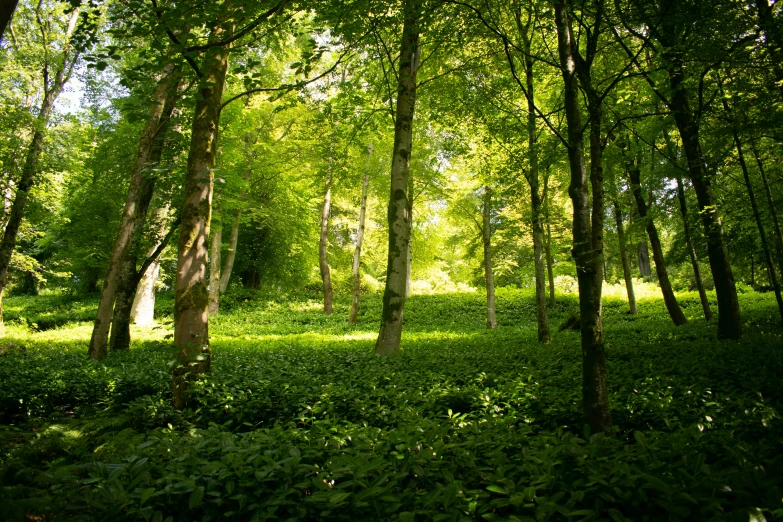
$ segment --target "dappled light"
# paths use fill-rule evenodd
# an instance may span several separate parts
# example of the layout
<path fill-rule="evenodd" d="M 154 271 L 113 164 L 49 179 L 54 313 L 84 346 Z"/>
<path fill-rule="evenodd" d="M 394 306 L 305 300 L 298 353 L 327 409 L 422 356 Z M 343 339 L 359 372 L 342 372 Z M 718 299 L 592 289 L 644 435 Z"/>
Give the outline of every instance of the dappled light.
<path fill-rule="evenodd" d="M 211 0 L 0 0 L 0 520 L 18 521 L 205 522 L 215 521 L 574 522 L 783 520 L 783 226 L 783 0 Z"/>

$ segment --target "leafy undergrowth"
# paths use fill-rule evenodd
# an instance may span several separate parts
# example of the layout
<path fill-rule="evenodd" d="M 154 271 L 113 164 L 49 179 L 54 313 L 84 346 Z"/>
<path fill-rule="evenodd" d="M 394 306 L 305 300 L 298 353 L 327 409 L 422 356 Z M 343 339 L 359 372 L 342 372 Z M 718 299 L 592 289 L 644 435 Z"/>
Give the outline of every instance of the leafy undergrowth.
<path fill-rule="evenodd" d="M 134 330 L 134 348 L 97 363 L 85 359 L 92 303 L 69 303 L 73 310 L 87 309 L 73 322 L 40 332 L 30 326 L 36 320 L 12 321 L 0 346 L 0 501 L 6 518 L 49 520 L 681 520 L 705 519 L 756 520 L 781 516 L 783 489 L 783 338 L 772 295 L 741 294 L 745 335 L 741 342 L 716 341 L 714 325 L 701 320 L 697 294 L 679 295 L 691 323 L 674 328 L 660 300 L 640 301 L 640 316 L 628 316 L 624 302 L 607 298 L 604 305 L 611 399 L 617 434 L 612 438 L 589 434 L 581 424 L 581 370 L 578 332 L 557 330 L 578 309 L 575 297 L 564 296 L 550 311 L 553 340 L 550 346 L 537 345 L 533 295 L 529 291 L 498 291 L 499 330 L 486 331 L 482 296 L 478 293 L 414 297 L 407 304 L 402 356 L 386 359 L 371 355 L 381 306 L 378 297 L 365 297 L 357 326 L 346 324 L 348 300 L 338 300 L 334 316 L 323 317 L 318 301 L 289 295 L 270 300 L 227 295 L 222 312 L 213 322 L 213 374 L 197 384 L 197 408 L 180 413 L 169 406 L 171 320 L 152 330 Z M 6 305 L 16 317 L 46 314 L 47 304 L 17 298 Z M 161 310 L 170 312 L 171 302 L 163 300 Z"/>

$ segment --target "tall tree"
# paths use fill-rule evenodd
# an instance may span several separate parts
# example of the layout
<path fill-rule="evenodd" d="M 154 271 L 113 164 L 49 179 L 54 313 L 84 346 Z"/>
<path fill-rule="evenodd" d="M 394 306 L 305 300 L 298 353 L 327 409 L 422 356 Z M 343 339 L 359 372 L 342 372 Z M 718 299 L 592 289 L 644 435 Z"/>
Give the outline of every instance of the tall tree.
<path fill-rule="evenodd" d="M 721 50 L 721 42 L 709 42 L 710 47 L 691 45 L 707 31 L 717 31 L 714 14 L 730 7 L 707 7 L 697 2 L 681 2 L 677 0 L 664 0 L 658 3 L 640 2 L 636 10 L 621 10 L 626 17 L 633 16 L 647 26 L 644 32 L 636 31 L 626 18 L 623 24 L 627 32 L 643 42 L 646 47 L 654 50 L 667 75 L 668 93 L 661 89 L 647 69 L 639 63 L 634 54 L 621 38 L 617 38 L 658 96 L 673 114 L 687 161 L 689 176 L 696 194 L 708 246 L 708 255 L 718 303 L 718 337 L 728 339 L 739 339 L 742 334 L 739 303 L 723 227 L 718 211 L 719 207 L 712 188 L 713 175 L 704 156 L 700 135 L 703 106 L 703 81 L 708 69 L 702 75 L 697 88 L 699 93 L 697 109 L 693 109 L 690 97 L 693 87 L 686 62 L 690 55 L 697 52 L 708 53 L 711 66 L 724 60 L 733 48 L 742 44 L 744 39 L 737 39 Z M 706 37 L 699 44 L 705 44 L 712 38 Z"/>
<path fill-rule="evenodd" d="M 591 114 L 591 164 L 592 206 L 590 201 L 584 153 L 584 132 L 581 114 L 578 71 L 581 67 L 583 76 L 586 63 L 575 54 L 576 48 L 567 1 L 555 1 L 555 20 L 558 42 L 558 53 L 564 85 L 564 101 L 567 123 L 567 146 L 571 177 L 569 192 L 573 205 L 573 245 L 572 254 L 576 264 L 579 292 L 583 382 L 582 384 L 584 418 L 593 432 L 609 432 L 612 425 L 608 394 L 607 372 L 603 339 L 601 298 L 603 277 L 602 255 L 603 251 L 603 192 L 601 167 L 597 156 L 593 165 L 593 151 L 599 144 L 595 142 L 594 133 L 600 140 L 600 121 L 597 114 Z M 598 49 L 595 41 L 593 50 Z"/>
<path fill-rule="evenodd" d="M 636 202 L 639 218 L 643 221 L 652 249 L 656 272 L 667 310 L 675 325 L 687 324 L 687 320 L 676 299 L 669 279 L 658 231 L 652 217 L 648 215 L 648 209 L 642 193 L 640 164 L 638 160 L 629 159 L 626 163 L 626 169 L 629 175 L 632 193 Z"/>
<path fill-rule="evenodd" d="M 412 148 L 413 126 L 417 86 L 416 78 L 419 67 L 419 46 L 420 22 L 422 6 L 420 0 L 404 0 L 403 8 L 404 20 L 400 49 L 395 120 L 395 134 L 392 161 L 390 195 L 388 211 L 389 243 L 386 277 L 381 324 L 375 350 L 377 355 L 391 355 L 399 352 L 402 332 L 402 325 L 406 294 L 407 255 L 410 238 L 410 221 L 408 197 L 408 180 Z"/>
<path fill-rule="evenodd" d="M 134 240 L 134 235 L 140 232 L 154 188 L 152 170 L 159 163 L 163 145 L 163 140 L 170 116 L 173 111 L 179 77 L 179 70 L 175 63 L 171 62 L 165 66 L 152 94 L 150 102 L 149 116 L 141 132 L 136 158 L 132 171 L 125 205 L 104 281 L 88 352 L 91 359 L 105 358 L 108 352 L 109 332 L 122 268 L 128 257 L 129 250 Z"/>
<path fill-rule="evenodd" d="M 61 27 L 57 20 L 59 15 L 54 11 L 63 7 L 59 5 L 51 6 L 40 1 L 35 9 L 35 18 L 41 37 L 40 43 L 44 56 L 41 73 L 40 102 L 35 119 L 31 140 L 25 152 L 25 159 L 16 188 L 16 193 L 5 226 L 4 234 L 0 243 L 0 336 L 4 330 L 2 318 L 2 295 L 7 283 L 8 271 L 12 255 L 16 246 L 19 229 L 23 219 L 31 190 L 36 184 L 39 171 L 39 162 L 42 154 L 47 128 L 55 103 L 72 75 L 81 55 L 81 51 L 73 40 L 78 18 L 79 10 L 73 10 L 65 22 L 65 27 Z"/>

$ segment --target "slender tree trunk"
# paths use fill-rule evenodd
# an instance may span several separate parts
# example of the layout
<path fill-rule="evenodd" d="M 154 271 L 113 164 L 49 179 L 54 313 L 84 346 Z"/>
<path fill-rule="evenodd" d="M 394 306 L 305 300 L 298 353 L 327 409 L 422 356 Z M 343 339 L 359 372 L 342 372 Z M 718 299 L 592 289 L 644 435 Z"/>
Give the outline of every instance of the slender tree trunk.
<path fill-rule="evenodd" d="M 136 217 L 133 222 L 129 241 L 126 253 L 119 270 L 115 295 L 115 302 L 112 316 L 109 346 L 111 350 L 129 350 L 131 338 L 130 331 L 131 316 L 134 298 L 138 287 L 141 276 L 137 269 L 140 245 L 142 240 L 144 227 L 149 209 L 154 193 L 157 176 L 148 174 L 159 166 L 171 117 L 178 97 L 179 81 L 173 81 L 169 86 L 169 90 L 159 122 L 158 129 L 152 143 L 145 167 L 147 171 L 142 182 L 136 209 Z"/>
<path fill-rule="evenodd" d="M 232 271 L 236 256 L 236 252 L 238 244 L 238 237 L 241 209 L 236 209 L 234 212 L 234 217 L 231 228 L 229 240 L 229 247 L 228 249 L 225 263 L 221 272 L 219 284 L 219 291 L 221 295 L 226 292 Z"/>
<path fill-rule="evenodd" d="M 380 329 L 374 352 L 379 355 L 399 354 L 406 293 L 406 283 L 408 259 L 407 252 L 410 239 L 410 221 L 408 197 L 408 183 L 410 160 L 412 150 L 412 135 L 417 86 L 416 79 L 419 57 L 419 21 L 422 6 L 420 0 L 405 0 L 404 9 L 404 21 L 399 62 L 398 91 L 396 106 L 395 131 L 392 162 L 389 206 L 388 210 L 389 240 L 386 280 Z"/>
<path fill-rule="evenodd" d="M 208 243 L 214 168 L 216 154 L 221 102 L 229 60 L 229 49 L 221 47 L 211 50 L 204 60 L 201 83 L 196 101 L 185 181 L 184 200 L 182 212 L 175 286 L 175 325 L 174 344 L 178 351 L 179 366 L 174 369 L 172 384 L 173 405 L 178 408 L 184 408 L 188 402 L 188 381 L 198 374 L 209 372 L 211 355 L 209 345 L 208 326 L 209 322 L 207 280 Z M 217 27 L 212 34 L 212 41 L 220 41 L 227 32 Z"/>
<path fill-rule="evenodd" d="M 549 167 L 547 167 L 547 172 L 544 179 L 544 211 L 546 223 L 546 236 L 545 250 L 547 269 L 549 292 L 549 306 L 553 307 L 555 303 L 555 289 L 553 271 L 553 261 L 551 253 L 551 243 L 552 241 L 551 226 L 549 207 L 550 196 L 548 191 L 549 173 Z"/>
<path fill-rule="evenodd" d="M 614 216 L 617 229 L 620 253 L 624 279 L 627 292 L 630 314 L 634 315 L 638 314 L 638 310 L 634 290 L 631 269 L 627 249 L 623 219 L 621 210 L 616 197 L 613 200 Z"/>
<path fill-rule="evenodd" d="M 359 219 L 356 238 L 356 244 L 353 261 L 352 272 L 352 303 L 349 318 L 349 324 L 355 324 L 358 316 L 359 302 L 360 298 L 361 284 L 360 264 L 361 258 L 361 251 L 365 227 L 368 186 L 369 184 L 369 167 L 367 172 L 363 177 Z M 368 164 L 372 151 L 372 145 L 368 145 Z"/>
<path fill-rule="evenodd" d="M 408 217 L 408 236 L 409 238 L 406 255 L 407 260 L 406 269 L 406 281 L 405 294 L 406 298 L 411 296 L 412 270 L 412 254 L 413 232 L 413 217 L 412 213 L 415 194 L 414 193 L 414 185 L 412 176 L 409 172 L 408 183 L 407 205 Z"/>
<path fill-rule="evenodd" d="M 767 201 L 773 220 L 773 226 L 775 233 L 776 247 L 778 266 L 780 270 L 781 277 L 783 277 L 783 236 L 778 217 L 777 208 L 775 205 L 764 167 L 760 156 L 753 141 L 751 141 L 752 151 L 755 157 L 763 182 Z"/>
<path fill-rule="evenodd" d="M 566 1 L 555 0 L 555 21 L 557 29 L 559 58 L 564 84 L 564 100 L 567 122 L 567 144 L 571 178 L 569 192 L 573 205 L 573 244 L 572 253 L 576 265 L 579 290 L 581 342 L 583 365 L 583 407 L 585 419 L 593 432 L 610 432 L 612 424 L 608 395 L 607 373 L 602 333 L 602 309 L 601 304 L 602 282 L 602 237 L 603 193 L 600 161 L 594 165 L 592 155 L 594 143 L 591 136 L 591 183 L 593 187 L 592 224 L 584 155 L 584 138 L 580 106 L 580 95 L 577 80 L 574 50 L 575 46 Z M 591 114 L 591 135 L 600 133 L 600 114 Z"/>
<path fill-rule="evenodd" d="M 156 259 L 150 266 L 139 282 L 131 309 L 131 323 L 141 326 L 151 326 L 154 322 L 155 286 L 159 275 L 160 265 L 160 260 Z M 150 248 L 146 253 L 146 257 L 152 256 L 160 245 L 167 230 L 167 217 L 170 206 L 168 202 L 156 210 L 154 218 L 154 222 L 158 224 L 158 228 L 156 236 L 159 238 Z"/>
<path fill-rule="evenodd" d="M 739 164 L 741 168 L 751 204 L 751 206 L 760 237 L 765 260 L 769 274 L 769 277 L 775 294 L 782 322 L 783 320 L 783 300 L 780 287 L 776 273 L 770 248 L 768 244 L 766 235 L 749 175 L 740 138 L 736 128 L 732 128 L 733 137 L 737 151 Z M 723 104 L 728 114 L 729 110 L 727 101 L 723 97 Z"/>
<path fill-rule="evenodd" d="M 484 259 L 485 279 L 487 298 L 487 329 L 497 329 L 497 325 L 495 301 L 495 293 L 493 271 L 491 239 L 491 223 L 490 218 L 491 200 L 492 192 L 490 186 L 484 186 L 484 192 L 482 214 L 482 228 Z"/>
<path fill-rule="evenodd" d="M 208 289 L 209 295 L 209 315 L 214 316 L 218 315 L 219 311 L 220 283 L 221 275 L 221 257 L 222 235 L 222 226 L 219 222 L 220 217 L 213 213 L 213 218 L 216 222 L 211 231 L 212 235 L 209 263 L 209 285 Z"/>
<path fill-rule="evenodd" d="M 684 230 L 687 248 L 691 262 L 695 281 L 699 295 L 704 314 L 705 320 L 709 321 L 713 317 L 700 272 L 700 268 L 696 251 L 691 232 L 687 208 L 687 202 L 682 181 L 679 175 L 677 177 L 677 187 L 679 204 L 684 226 Z"/>
<path fill-rule="evenodd" d="M 637 259 L 640 275 L 643 277 L 651 277 L 651 270 L 649 260 L 649 251 L 646 238 L 643 237 L 639 243 L 637 247 Z"/>
<path fill-rule="evenodd" d="M 149 173 L 151 167 L 159 162 L 160 155 L 155 156 L 155 143 L 165 130 L 161 125 L 161 120 L 165 119 L 166 101 L 175 96 L 178 77 L 177 68 L 173 65 L 167 65 L 164 70 L 164 75 L 158 83 L 154 92 L 150 116 L 142 130 L 137 155 L 131 176 L 125 206 L 105 277 L 89 347 L 89 355 L 91 359 L 100 359 L 106 357 L 108 349 L 109 332 L 120 276 L 139 221 L 143 224 L 145 208 L 140 212 L 144 205 L 142 201 L 145 190 L 145 179 Z"/>
<path fill-rule="evenodd" d="M 333 312 L 333 295 L 330 268 L 327 258 L 328 236 L 329 219 L 331 202 L 332 178 L 332 173 L 331 168 L 332 159 L 330 158 L 329 174 L 326 181 L 326 190 L 322 207 L 319 248 L 319 260 L 320 272 L 323 284 L 324 300 L 324 313 L 330 316 Z"/>
<path fill-rule="evenodd" d="M 11 22 L 13 15 L 18 3 L 18 0 L 0 0 L 0 43 L 3 40 L 4 32 Z"/>
<path fill-rule="evenodd" d="M 667 311 L 675 325 L 682 325 L 687 323 L 687 319 L 681 309 L 674 294 L 666 269 L 664 256 L 657 229 L 651 216 L 647 216 L 647 207 L 641 190 L 640 171 L 638 163 L 632 161 L 627 164 L 630 178 L 632 191 L 637 207 L 640 218 L 644 221 L 652 250 L 655 267 Z"/>
<path fill-rule="evenodd" d="M 522 35 L 525 47 L 525 70 L 528 108 L 527 115 L 528 155 L 529 169 L 526 177 L 530 188 L 531 206 L 531 222 L 534 251 L 534 261 L 536 296 L 537 324 L 538 342 L 546 344 L 550 343 L 550 334 L 546 306 L 546 284 L 544 262 L 544 250 L 543 229 L 541 217 L 542 211 L 542 201 L 539 191 L 539 177 L 537 133 L 534 88 L 534 73 L 533 60 L 530 54 L 530 40 L 527 36 L 527 31 L 522 25 L 521 20 L 517 16 L 517 21 Z"/>
<path fill-rule="evenodd" d="M 740 311 L 735 284 L 723 231 L 723 227 L 717 211 L 717 202 L 712 191 L 711 182 L 701 148 L 699 134 L 699 124 L 691 109 L 683 82 L 685 78 L 683 69 L 682 58 L 678 53 L 667 52 L 665 58 L 669 65 L 667 70 L 672 92 L 670 104 L 681 139 L 688 163 L 688 172 L 697 196 L 699 210 L 708 244 L 708 256 L 713 277 L 718 305 L 718 337 L 724 339 L 739 339 L 742 334 Z"/>

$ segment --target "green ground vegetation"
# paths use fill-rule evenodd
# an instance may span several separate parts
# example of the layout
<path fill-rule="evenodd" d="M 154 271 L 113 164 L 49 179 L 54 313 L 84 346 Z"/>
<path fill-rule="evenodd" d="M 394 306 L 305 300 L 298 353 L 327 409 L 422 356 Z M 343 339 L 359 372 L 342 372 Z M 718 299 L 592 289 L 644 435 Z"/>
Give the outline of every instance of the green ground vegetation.
<path fill-rule="evenodd" d="M 83 353 L 96 303 L 60 296 L 19 297 L 6 299 L 7 335 L 0 346 L 0 497 L 4 517 L 13 520 L 33 513 L 40 520 L 618 520 L 763 520 L 782 516 L 783 470 L 783 339 L 772 294 L 749 292 L 740 295 L 746 336 L 740 341 L 716 341 L 714 327 L 701 319 L 697 293 L 678 294 L 691 323 L 673 327 L 660 298 L 642 298 L 639 316 L 628 315 L 626 302 L 610 295 L 604 301 L 610 391 L 616 436 L 591 435 L 582 424 L 579 331 L 555 331 L 551 346 L 537 344 L 533 290 L 498 289 L 499 330 L 484 329 L 484 300 L 480 293 L 413 296 L 406 307 L 402 355 L 383 359 L 372 354 L 381 302 L 380 296 L 366 296 L 357 325 L 347 325 L 348 298 L 338 298 L 334 316 L 324 316 L 317 296 L 279 295 L 270 298 L 239 291 L 225 295 L 222 314 L 211 322 L 213 372 L 197 384 L 195 409 L 176 411 L 170 404 L 172 298 L 158 299 L 158 328 L 135 331 L 132 350 L 89 362 Z M 565 295 L 550 310 L 553 326 L 564 325 L 578 310 L 577 296 Z"/>

